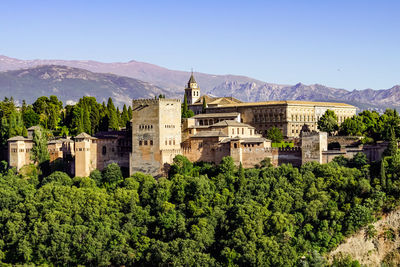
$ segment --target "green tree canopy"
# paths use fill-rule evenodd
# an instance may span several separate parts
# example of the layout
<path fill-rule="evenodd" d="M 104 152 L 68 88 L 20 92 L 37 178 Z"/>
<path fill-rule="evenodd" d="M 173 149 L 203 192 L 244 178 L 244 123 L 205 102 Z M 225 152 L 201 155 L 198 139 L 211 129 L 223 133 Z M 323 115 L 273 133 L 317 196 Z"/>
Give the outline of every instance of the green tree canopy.
<path fill-rule="evenodd" d="M 338 126 L 337 117 L 334 111 L 328 109 L 324 114 L 318 121 L 318 129 L 321 131 L 328 132 L 330 135 L 339 129 Z"/>
<path fill-rule="evenodd" d="M 40 164 L 41 164 L 49 160 L 50 156 L 47 147 L 47 136 L 45 130 L 40 127 L 39 127 L 34 130 L 33 138 L 33 142 L 34 144 L 32 150 L 32 158 L 35 163 Z"/>
<path fill-rule="evenodd" d="M 266 137 L 269 139 L 273 142 L 277 143 L 282 142 L 283 138 L 283 136 L 282 131 L 278 128 L 274 126 L 268 129 Z"/>

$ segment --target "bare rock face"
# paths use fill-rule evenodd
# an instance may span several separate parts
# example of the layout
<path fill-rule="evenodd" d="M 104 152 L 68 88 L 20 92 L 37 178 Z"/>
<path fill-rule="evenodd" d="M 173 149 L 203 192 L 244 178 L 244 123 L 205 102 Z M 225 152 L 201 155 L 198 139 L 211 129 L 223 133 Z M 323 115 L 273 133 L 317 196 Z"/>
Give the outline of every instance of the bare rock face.
<path fill-rule="evenodd" d="M 381 266 L 382 263 L 386 263 L 389 266 L 400 266 L 400 257 L 399 253 L 400 245 L 400 238 L 399 234 L 400 224 L 400 209 L 392 212 L 380 220 L 372 224 L 376 232 L 372 238 L 367 232 L 367 227 L 350 237 L 329 254 L 329 258 L 332 259 L 336 256 L 343 255 L 349 255 L 354 259 L 359 261 L 364 266 Z"/>

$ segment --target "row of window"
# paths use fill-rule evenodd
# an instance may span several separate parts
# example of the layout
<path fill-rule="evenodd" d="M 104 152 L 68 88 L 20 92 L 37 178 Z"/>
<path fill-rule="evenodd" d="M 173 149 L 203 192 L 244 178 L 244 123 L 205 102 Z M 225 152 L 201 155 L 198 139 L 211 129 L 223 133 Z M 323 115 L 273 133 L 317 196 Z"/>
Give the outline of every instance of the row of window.
<path fill-rule="evenodd" d="M 243 144 L 243 147 L 253 147 L 256 145 L 254 144 Z"/>
<path fill-rule="evenodd" d="M 192 96 L 199 96 L 199 91 L 192 91 Z M 188 90 L 187 95 L 190 96 L 190 91 L 189 92 Z"/>
<path fill-rule="evenodd" d="M 167 138 L 165 141 L 165 145 L 175 145 L 176 144 L 175 139 L 170 140 L 172 139 L 167 140 Z"/>
<path fill-rule="evenodd" d="M 139 125 L 139 129 L 142 130 L 148 130 L 153 129 L 153 125 Z"/>
<path fill-rule="evenodd" d="M 86 148 L 78 148 L 80 149 L 76 148 L 78 149 L 75 149 L 75 151 L 89 151 L 91 150 L 88 148 L 87 147 L 86 150 L 84 149 Z"/>
<path fill-rule="evenodd" d="M 284 114 L 285 112 L 285 110 L 283 109 L 258 109 L 256 108 L 253 110 L 254 114 Z"/>
<path fill-rule="evenodd" d="M 33 149 L 30 148 L 24 149 L 19 149 L 19 150 L 15 148 L 13 148 L 12 150 L 11 148 L 11 152 L 15 153 L 19 151 L 20 152 L 29 152 Z"/>
<path fill-rule="evenodd" d="M 282 119 L 282 117 L 280 116 L 273 116 L 269 117 L 259 116 L 255 116 L 253 119 L 254 122 L 258 122 L 273 121 L 281 121 Z"/>
<path fill-rule="evenodd" d="M 236 128 L 236 133 L 236 134 L 240 134 L 240 129 L 241 129 L 241 132 L 243 136 L 245 133 L 245 128 L 240 128 Z M 235 130 L 233 127 L 232 130 L 232 134 L 235 134 Z M 250 130 L 250 135 L 252 135 L 252 130 Z"/>
<path fill-rule="evenodd" d="M 175 125 L 165 125 L 165 128 L 175 128 Z"/>
<path fill-rule="evenodd" d="M 147 145 L 153 146 L 153 140 L 140 140 L 139 142 L 139 146 L 149 146 Z"/>
<path fill-rule="evenodd" d="M 292 115 L 291 117 L 292 121 L 314 121 L 315 119 L 315 117 L 311 115 L 312 116 L 308 115 Z"/>

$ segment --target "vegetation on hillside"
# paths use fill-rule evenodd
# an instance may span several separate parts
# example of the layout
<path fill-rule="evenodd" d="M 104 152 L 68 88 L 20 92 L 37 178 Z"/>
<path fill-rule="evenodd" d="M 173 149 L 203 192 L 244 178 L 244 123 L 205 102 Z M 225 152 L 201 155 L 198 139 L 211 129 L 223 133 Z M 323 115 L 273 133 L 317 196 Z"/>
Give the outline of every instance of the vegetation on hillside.
<path fill-rule="evenodd" d="M 352 159 L 339 158 L 328 164 L 309 163 L 298 169 L 286 164 L 276 168 L 264 163 L 255 169 L 236 168 L 231 157 L 225 157 L 218 166 L 205 163 L 192 163 L 182 156 L 177 156 L 167 178 L 156 180 L 151 176 L 139 173 L 124 179 L 117 164 L 109 164 L 103 172 L 95 171 L 88 177 L 71 178 L 65 173 L 55 172 L 46 177 L 39 177 L 34 166 L 23 174 L 1 167 L 0 187 L 0 262 L 12 264 L 96 265 L 227 266 L 322 266 L 315 263 L 327 264 L 321 255 L 334 248 L 347 236 L 373 221 L 375 212 L 390 210 L 398 204 L 400 189 L 399 169 L 400 165 L 400 154 L 396 152 L 384 159 L 385 178 L 381 178 L 380 164 L 368 165 L 364 154 L 358 154 Z M 337 262 L 337 266 L 344 261 L 353 262 L 347 258 Z"/>
<path fill-rule="evenodd" d="M 76 105 L 69 105 L 63 106 L 63 103 L 55 96 L 46 97 L 42 96 L 35 101 L 32 105 L 27 105 L 24 100 L 21 107 L 17 107 L 12 99 L 5 98 L 0 104 L 0 114 L 1 118 L 0 125 L 0 151 L 7 151 L 7 140 L 12 137 L 17 136 L 27 136 L 27 129 L 33 126 L 40 125 L 49 136 L 59 136 L 76 135 L 83 132 L 93 135 L 100 131 L 117 130 L 123 127 L 129 128 L 129 123 L 132 118 L 132 110 L 130 106 L 128 108 L 124 105 L 121 113 L 115 106 L 111 98 L 108 99 L 107 105 L 98 103 L 94 97 L 82 97 Z M 2 153 L 0 159 L 5 159 L 7 156 Z"/>
<path fill-rule="evenodd" d="M 400 117 L 397 111 L 393 109 L 388 109 L 382 114 L 380 114 L 375 111 L 370 111 L 366 110 L 356 115 L 351 118 L 345 119 L 339 128 L 339 134 L 342 135 L 363 136 L 370 140 L 374 141 L 383 140 L 390 140 L 393 130 L 395 137 L 400 137 Z"/>

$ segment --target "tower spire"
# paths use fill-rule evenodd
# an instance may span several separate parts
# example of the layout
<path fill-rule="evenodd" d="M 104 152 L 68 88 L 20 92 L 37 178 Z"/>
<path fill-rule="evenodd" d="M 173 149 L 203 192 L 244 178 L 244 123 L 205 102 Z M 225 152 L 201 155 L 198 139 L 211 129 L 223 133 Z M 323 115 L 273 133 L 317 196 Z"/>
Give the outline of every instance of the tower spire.
<path fill-rule="evenodd" d="M 193 68 L 191 68 L 191 75 L 187 85 L 187 88 L 185 89 L 185 93 L 187 97 L 187 101 L 189 105 L 190 105 L 196 102 L 200 97 L 200 89 L 194 77 Z"/>

